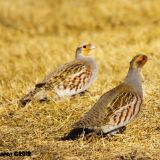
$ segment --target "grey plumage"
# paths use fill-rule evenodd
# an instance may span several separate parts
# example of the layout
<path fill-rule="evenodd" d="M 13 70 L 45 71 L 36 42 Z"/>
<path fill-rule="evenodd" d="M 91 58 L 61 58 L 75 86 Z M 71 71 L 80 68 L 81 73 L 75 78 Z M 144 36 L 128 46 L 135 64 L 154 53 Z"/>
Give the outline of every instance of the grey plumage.
<path fill-rule="evenodd" d="M 132 61 L 130 63 L 130 67 L 127 75 L 123 83 L 122 83 L 113 89 L 103 94 L 94 106 L 77 122 L 71 127 L 73 127 L 72 134 L 73 135 L 73 130 L 81 128 L 93 130 L 98 133 L 102 132 L 105 133 L 109 133 L 126 125 L 134 119 L 138 114 L 141 108 L 141 107 L 143 96 L 141 81 L 140 75 L 141 67 L 146 63 L 147 59 L 148 58 L 144 55 L 139 55 L 135 57 L 134 57 Z M 69 140 L 69 135 L 68 138 Z"/>

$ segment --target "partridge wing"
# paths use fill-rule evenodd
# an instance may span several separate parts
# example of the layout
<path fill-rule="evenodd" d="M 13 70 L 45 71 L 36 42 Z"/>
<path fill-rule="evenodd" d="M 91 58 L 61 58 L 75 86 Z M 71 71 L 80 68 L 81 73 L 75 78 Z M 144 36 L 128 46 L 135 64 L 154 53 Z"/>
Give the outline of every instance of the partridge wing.
<path fill-rule="evenodd" d="M 63 90 L 68 88 L 77 90 L 78 89 L 82 87 L 87 83 L 88 83 L 92 75 L 91 66 L 83 62 L 75 61 L 67 64 L 66 64 L 59 68 L 55 71 L 51 73 L 44 79 L 42 83 L 46 83 L 46 87 L 47 87 L 51 88 L 56 86 L 59 89 L 63 89 Z"/>
<path fill-rule="evenodd" d="M 73 128 L 92 128 L 102 126 L 103 122 L 105 118 L 105 112 L 107 109 L 109 113 L 110 111 L 110 110 L 108 106 L 112 100 L 116 97 L 118 93 L 114 91 L 117 90 L 115 89 L 119 87 L 117 87 L 103 94 L 92 108 L 86 113 L 85 114 L 80 120 L 73 125 Z"/>

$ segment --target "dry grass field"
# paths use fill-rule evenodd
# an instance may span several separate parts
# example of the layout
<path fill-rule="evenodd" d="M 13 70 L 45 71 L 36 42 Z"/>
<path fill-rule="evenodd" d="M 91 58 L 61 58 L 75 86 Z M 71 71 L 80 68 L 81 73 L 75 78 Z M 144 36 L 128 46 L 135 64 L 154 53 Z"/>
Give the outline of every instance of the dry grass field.
<path fill-rule="evenodd" d="M 32 151 L 32 157 L 0 157 L 0 159 L 51 160 L 154 160 L 160 160 L 160 59 L 160 0 L 154 0 L 83 0 L 41 0 L 37 1 L 29 0 L 0 0 L 0 104 L 0 151 Z M 151 60 L 143 67 L 143 75 L 144 101 L 142 111 L 135 121 L 128 125 L 126 131 L 122 134 L 118 134 L 109 141 L 105 138 L 93 136 L 91 140 L 85 140 L 81 139 L 74 141 L 59 141 L 55 138 L 62 136 L 69 131 L 72 124 L 95 103 L 100 96 L 105 92 L 120 83 L 126 75 L 131 58 L 138 53 L 142 53 L 148 55 Z M 45 75 L 58 66 L 74 59 L 75 48 L 84 41 L 94 43 L 97 47 L 93 54 L 99 66 L 99 73 L 97 79 L 89 89 L 89 93 L 86 93 L 83 97 L 78 95 L 69 99 L 64 99 L 60 101 L 44 103 L 33 102 L 23 108 L 19 108 L 15 101 L 20 98 L 28 91 L 33 88 L 34 84 L 41 81 Z"/>

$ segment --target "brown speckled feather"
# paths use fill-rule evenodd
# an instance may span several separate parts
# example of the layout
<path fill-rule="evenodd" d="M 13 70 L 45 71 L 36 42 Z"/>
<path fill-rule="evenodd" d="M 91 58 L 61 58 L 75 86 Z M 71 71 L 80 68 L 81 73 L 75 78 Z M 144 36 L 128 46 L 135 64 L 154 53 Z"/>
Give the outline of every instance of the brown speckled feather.
<path fill-rule="evenodd" d="M 49 90 L 53 92 L 55 92 L 55 88 L 58 90 L 63 91 L 67 90 L 68 92 L 73 91 L 73 92 L 77 92 L 77 90 L 80 90 L 90 81 L 93 74 L 91 65 L 87 64 L 86 62 L 75 60 L 75 61 L 68 63 L 60 67 L 56 70 L 52 72 L 47 76 L 45 78 L 42 82 L 35 85 L 35 89 L 34 89 L 31 91 L 20 100 L 19 103 L 20 106 L 25 106 L 36 94 L 42 90 Z"/>
<path fill-rule="evenodd" d="M 73 89 L 77 87 L 79 87 L 85 85 L 85 83 L 87 83 L 92 75 L 92 70 L 91 66 L 85 63 L 85 62 L 78 61 L 74 61 L 70 63 L 68 63 L 66 64 L 56 70 L 57 71 L 52 72 L 47 76 L 45 78 L 42 82 L 43 83 L 45 83 L 45 87 L 46 89 L 50 89 L 56 87 L 58 88 L 61 87 L 61 89 L 66 89 L 68 88 Z"/>

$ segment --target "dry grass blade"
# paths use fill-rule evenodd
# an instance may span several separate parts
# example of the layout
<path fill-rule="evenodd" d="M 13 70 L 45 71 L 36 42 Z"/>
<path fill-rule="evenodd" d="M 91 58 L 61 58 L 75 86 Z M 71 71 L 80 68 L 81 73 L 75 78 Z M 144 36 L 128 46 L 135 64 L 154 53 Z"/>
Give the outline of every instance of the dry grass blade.
<path fill-rule="evenodd" d="M 160 144 L 160 78 L 160 22 L 159 18 L 160 12 L 160 0 L 154 0 L 151 1 L 141 0 L 130 1 L 126 0 L 119 1 L 101 0 L 85 0 L 81 1 L 75 0 L 41 0 L 37 1 L 29 0 L 16 0 L 12 1 L 6 0 L 1 0 L 0 5 L 0 104 L 0 151 L 28 150 L 32 151 L 32 157 L 24 157 L 27 159 L 56 159 L 105 160 L 150 159 L 159 160 Z M 117 85 L 123 78 L 126 74 L 130 59 L 137 54 L 147 54 L 152 60 L 147 63 L 143 70 L 144 103 L 142 107 L 142 111 L 135 121 L 128 126 L 125 132 L 114 137 L 109 142 L 107 139 L 93 136 L 88 140 L 82 138 L 76 141 L 59 141 L 54 138 L 62 136 L 70 130 L 70 126 L 82 116 L 97 100 L 103 93 Z M 86 94 L 83 96 L 77 96 L 65 100 L 46 103 L 33 102 L 24 108 L 19 108 L 14 104 L 2 106 L 4 105 L 20 98 L 37 83 L 41 81 L 45 75 L 58 66 L 67 62 L 73 59 L 75 48 L 84 41 L 93 42 L 97 47 L 94 52 L 95 58 L 99 66 L 99 71 L 98 78 L 89 89 L 90 94 Z"/>

